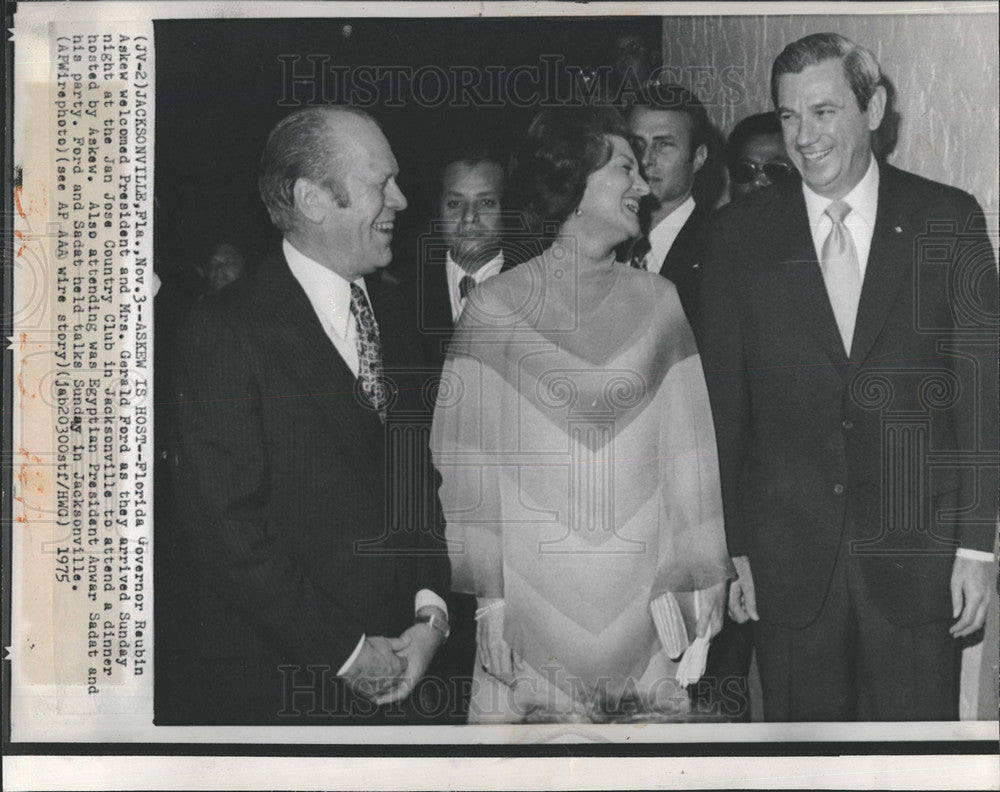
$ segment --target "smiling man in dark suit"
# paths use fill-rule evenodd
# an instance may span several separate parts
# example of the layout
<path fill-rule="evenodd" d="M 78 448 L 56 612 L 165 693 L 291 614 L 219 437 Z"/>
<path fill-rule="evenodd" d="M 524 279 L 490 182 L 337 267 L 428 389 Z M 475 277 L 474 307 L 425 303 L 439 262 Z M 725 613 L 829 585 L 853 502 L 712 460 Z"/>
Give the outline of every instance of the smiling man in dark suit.
<path fill-rule="evenodd" d="M 441 550 L 435 482 L 422 432 L 413 433 L 406 415 L 421 415 L 420 389 L 398 380 L 419 356 L 410 335 L 392 324 L 406 313 L 401 301 L 376 277 L 390 262 L 394 217 L 407 203 L 396 183 L 397 164 L 383 133 L 371 117 L 352 108 L 309 108 L 287 116 L 270 133 L 261 162 L 260 193 L 272 219 L 284 236 L 281 252 L 248 277 L 201 303 L 181 328 L 176 369 L 180 445 L 176 473 L 182 533 L 191 555 L 190 583 L 194 612 L 189 623 L 193 668 L 185 690 L 192 723 L 389 722 L 415 686 L 449 632 L 443 594 L 449 588 L 447 561 Z"/>
<path fill-rule="evenodd" d="M 837 34 L 815 34 L 789 45 L 774 62 L 771 87 L 788 155 L 802 175 L 802 183 L 778 183 L 722 210 L 708 235 L 698 332 L 718 436 L 729 548 L 740 577 L 730 588 L 730 614 L 740 622 L 753 618 L 767 720 L 944 720 L 957 718 L 956 639 L 983 626 L 987 588 L 995 578 L 996 463 L 997 435 L 996 263 L 981 210 L 971 195 L 876 162 L 870 143 L 885 111 L 886 93 L 874 55 Z"/>

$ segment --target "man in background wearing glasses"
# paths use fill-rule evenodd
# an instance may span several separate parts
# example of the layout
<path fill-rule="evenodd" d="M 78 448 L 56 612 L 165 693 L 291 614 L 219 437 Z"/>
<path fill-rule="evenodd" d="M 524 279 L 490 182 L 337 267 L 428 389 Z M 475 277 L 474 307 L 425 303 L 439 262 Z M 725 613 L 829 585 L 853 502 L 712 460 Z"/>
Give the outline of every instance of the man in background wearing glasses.
<path fill-rule="evenodd" d="M 798 174 L 786 153 L 780 123 L 774 112 L 751 115 L 741 120 L 734 128 L 728 139 L 725 150 L 725 159 L 729 176 L 731 200 L 736 201 L 751 193 L 781 181 L 798 179 Z"/>

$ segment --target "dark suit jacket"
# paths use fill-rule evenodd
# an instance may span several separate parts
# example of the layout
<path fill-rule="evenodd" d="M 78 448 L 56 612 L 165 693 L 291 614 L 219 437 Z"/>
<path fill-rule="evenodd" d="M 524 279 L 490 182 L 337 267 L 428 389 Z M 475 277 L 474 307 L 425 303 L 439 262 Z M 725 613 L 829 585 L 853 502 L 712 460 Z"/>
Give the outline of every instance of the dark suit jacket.
<path fill-rule="evenodd" d="M 690 217 L 686 221 L 664 259 L 660 274 L 673 282 L 677 288 L 682 305 L 690 321 L 694 321 L 698 305 L 698 295 L 702 264 L 702 256 L 709 213 L 697 205 Z"/>
<path fill-rule="evenodd" d="M 418 330 L 423 346 L 426 363 L 438 369 L 443 367 L 447 345 L 454 330 L 447 280 L 446 260 L 441 249 L 441 255 L 427 255 L 422 262 L 413 287 L 415 298 L 411 303 L 414 314 L 413 320 Z"/>
<path fill-rule="evenodd" d="M 882 165 L 876 224 L 864 280 L 851 358 L 846 358 L 817 260 L 800 185 L 776 185 L 721 210 L 708 233 L 697 332 L 716 424 L 730 554 L 749 556 L 761 617 L 789 627 L 804 627 L 819 613 L 842 540 L 856 559 L 871 602 L 895 623 L 910 626 L 951 617 L 949 582 L 956 546 L 992 551 L 996 507 L 997 385 L 997 292 L 995 260 L 978 203 L 964 192 Z"/>
<path fill-rule="evenodd" d="M 443 594 L 450 588 L 436 496 L 437 483 L 426 444 L 429 410 L 422 398 L 421 369 L 409 370 L 419 355 L 411 335 L 393 324 L 405 313 L 398 297 L 372 277 L 366 282 L 382 337 L 385 374 L 398 385 L 386 425 L 354 397 L 355 378 L 325 334 L 304 292 L 280 255 L 243 281 L 200 304 L 182 325 L 177 342 L 176 393 L 179 446 L 175 483 L 181 517 L 179 529 L 190 552 L 191 568 L 183 571 L 193 594 L 189 638 L 195 677 L 188 681 L 204 698 L 186 690 L 192 722 L 289 722 L 288 685 L 309 686 L 314 678 L 305 666 L 325 666 L 327 678 L 351 655 L 362 633 L 395 637 L 413 622 L 413 597 L 421 587 Z M 322 711 L 351 701 L 338 679 L 326 686 L 327 701 L 319 707 L 307 692 L 296 699 L 301 721 L 329 723 Z M 278 671 L 282 664 L 302 668 L 297 678 Z"/>
<path fill-rule="evenodd" d="M 407 307 L 412 325 L 416 330 L 423 346 L 425 361 L 428 365 L 439 370 L 443 367 L 449 342 L 454 330 L 447 279 L 446 262 L 446 248 L 443 243 L 439 245 L 424 245 L 423 257 L 413 282 L 409 288 L 412 297 Z M 503 247 L 504 259 L 501 272 L 506 271 L 525 259 L 527 252 L 505 243 Z"/>

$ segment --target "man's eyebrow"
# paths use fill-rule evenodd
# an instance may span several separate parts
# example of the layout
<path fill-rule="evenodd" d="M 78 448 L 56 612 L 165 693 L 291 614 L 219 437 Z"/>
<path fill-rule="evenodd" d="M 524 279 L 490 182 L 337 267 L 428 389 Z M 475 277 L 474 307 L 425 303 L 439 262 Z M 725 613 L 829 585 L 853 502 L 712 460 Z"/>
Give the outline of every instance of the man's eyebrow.
<path fill-rule="evenodd" d="M 492 189 L 484 190 L 474 193 L 475 196 L 494 195 L 500 193 L 501 189 L 494 188 Z M 464 197 L 466 193 L 459 190 L 446 190 L 443 194 L 447 196 L 455 196 Z"/>

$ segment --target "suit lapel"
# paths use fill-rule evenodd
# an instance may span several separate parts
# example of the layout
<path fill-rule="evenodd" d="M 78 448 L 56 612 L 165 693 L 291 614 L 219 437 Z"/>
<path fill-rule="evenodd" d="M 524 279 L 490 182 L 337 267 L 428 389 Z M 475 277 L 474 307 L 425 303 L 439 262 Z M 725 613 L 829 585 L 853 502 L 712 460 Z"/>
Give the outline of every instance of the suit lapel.
<path fill-rule="evenodd" d="M 448 287 L 445 260 L 425 261 L 419 284 L 421 313 L 419 318 L 421 331 L 440 334 L 452 331 L 454 327 L 451 312 L 451 305 Z"/>
<path fill-rule="evenodd" d="M 911 246 L 913 238 L 913 229 L 907 229 L 908 220 L 901 208 L 903 202 L 898 192 L 894 169 L 883 165 L 880 180 L 875 226 L 860 299 L 851 357 L 852 361 L 859 362 L 867 358 L 895 302 L 895 297 L 908 269 L 907 264 L 912 258 Z"/>
<path fill-rule="evenodd" d="M 663 276 L 672 279 L 681 271 L 700 268 L 700 262 L 696 257 L 700 253 L 698 239 L 704 219 L 704 213 L 701 209 L 696 207 L 678 234 L 666 255 L 660 272 Z"/>
<path fill-rule="evenodd" d="M 262 265 L 261 288 L 258 298 L 260 343 L 271 348 L 269 353 L 287 375 L 287 382 L 273 398 L 296 398 L 313 409 L 329 423 L 331 443 L 341 441 L 347 454 L 370 461 L 378 470 L 371 453 L 357 454 L 357 449 L 371 447 L 360 429 L 366 417 L 354 394 L 355 377 L 324 331 L 307 296 L 281 256 Z"/>
<path fill-rule="evenodd" d="M 804 326 L 816 339 L 835 363 L 845 363 L 847 358 L 817 258 L 801 188 L 797 185 L 789 185 L 777 211 L 771 215 L 777 224 L 771 231 L 779 252 L 778 259 L 785 270 L 784 277 L 791 303 L 796 307 Z"/>

